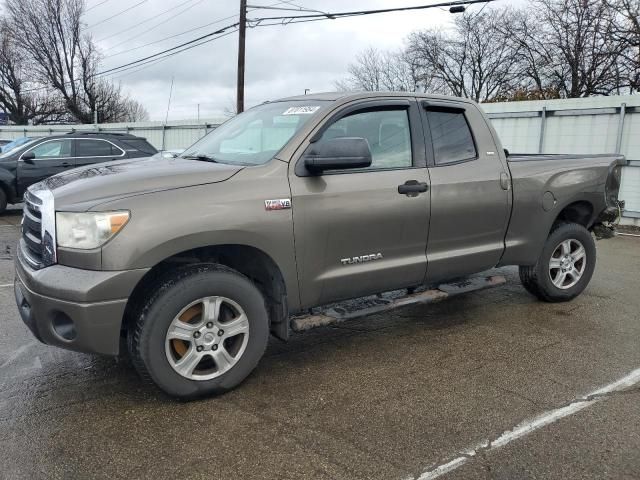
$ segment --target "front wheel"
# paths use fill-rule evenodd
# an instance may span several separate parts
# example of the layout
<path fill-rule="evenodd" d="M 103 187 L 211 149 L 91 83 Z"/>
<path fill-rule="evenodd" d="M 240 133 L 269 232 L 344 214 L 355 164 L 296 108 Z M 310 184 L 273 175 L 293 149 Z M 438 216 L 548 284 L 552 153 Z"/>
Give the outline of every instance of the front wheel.
<path fill-rule="evenodd" d="M 563 223 L 555 227 L 547 239 L 541 254 L 536 264 L 532 266 L 520 266 L 519 271 L 522 283 L 526 290 L 535 295 L 541 300 L 549 302 L 557 302 L 568 301 L 579 295 L 587 286 L 594 272 L 596 261 L 596 249 L 594 240 L 590 232 L 582 225 L 571 223 Z"/>
<path fill-rule="evenodd" d="M 156 292 L 139 313 L 138 317 L 129 334 L 129 350 L 134 364 L 142 377 L 152 381 L 168 394 L 182 398 L 191 398 L 224 392 L 241 383 L 255 367 L 265 351 L 269 334 L 268 315 L 264 297 L 251 280 L 235 271 L 220 265 L 202 264 L 181 268 L 160 281 Z"/>

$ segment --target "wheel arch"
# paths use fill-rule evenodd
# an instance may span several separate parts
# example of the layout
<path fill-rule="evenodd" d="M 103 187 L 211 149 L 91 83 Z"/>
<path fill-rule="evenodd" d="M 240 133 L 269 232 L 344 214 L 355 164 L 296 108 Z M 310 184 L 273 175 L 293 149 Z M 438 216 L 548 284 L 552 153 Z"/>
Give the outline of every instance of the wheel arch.
<path fill-rule="evenodd" d="M 289 305 L 287 299 L 287 286 L 283 273 L 272 257 L 262 250 L 256 247 L 242 244 L 221 244 L 190 249 L 176 253 L 156 263 L 143 277 L 137 284 L 129 298 L 125 311 L 123 322 L 124 334 L 135 321 L 136 314 L 143 303 L 157 284 L 160 278 L 170 275 L 171 269 L 177 266 L 201 263 L 214 263 L 226 266 L 244 275 L 252 280 L 264 296 L 266 301 L 269 313 L 271 334 L 285 341 L 289 334 Z"/>
<path fill-rule="evenodd" d="M 593 223 L 595 210 L 593 205 L 590 201 L 582 199 L 567 204 L 557 214 L 549 230 L 549 232 L 559 223 L 576 223 L 581 225 L 588 229 L 590 229 Z"/>

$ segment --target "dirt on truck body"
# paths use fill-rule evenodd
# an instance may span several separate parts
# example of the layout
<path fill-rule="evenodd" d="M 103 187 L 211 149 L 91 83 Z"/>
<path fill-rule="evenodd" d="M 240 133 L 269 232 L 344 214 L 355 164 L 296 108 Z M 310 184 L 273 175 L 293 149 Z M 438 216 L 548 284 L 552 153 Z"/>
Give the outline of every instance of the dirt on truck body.
<path fill-rule="evenodd" d="M 499 278 L 485 278 L 462 284 L 459 279 L 502 265 L 519 265 L 523 287 L 543 301 L 569 301 L 584 291 L 594 271 L 596 256 L 593 231 L 604 237 L 622 208 L 617 198 L 624 156 L 508 155 L 486 116 L 474 102 L 459 98 L 400 93 L 332 94 L 294 97 L 258 105 L 222 125 L 175 158 L 125 160 L 71 170 L 31 186 L 25 196 L 24 219 L 16 266 L 15 295 L 21 316 L 37 338 L 46 343 L 78 351 L 117 355 L 125 344 L 139 373 L 171 395 L 186 398 L 223 392 L 239 384 L 259 362 L 270 334 L 286 340 L 291 329 L 362 315 L 377 308 L 389 308 L 501 283 Z M 336 302 L 373 295 L 361 308 L 335 308 Z"/>

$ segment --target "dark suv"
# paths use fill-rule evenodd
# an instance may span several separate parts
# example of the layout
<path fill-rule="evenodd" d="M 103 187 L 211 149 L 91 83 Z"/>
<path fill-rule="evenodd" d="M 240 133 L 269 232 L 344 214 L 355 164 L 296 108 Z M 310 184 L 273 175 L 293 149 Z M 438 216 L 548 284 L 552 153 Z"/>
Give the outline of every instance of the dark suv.
<path fill-rule="evenodd" d="M 72 132 L 68 134 L 38 138 L 32 140 L 19 147 L 0 155 L 0 213 L 5 211 L 7 204 L 20 203 L 24 193 L 29 186 L 45 178 L 76 167 L 122 159 L 152 156 L 158 152 L 146 139 L 129 134 Z"/>

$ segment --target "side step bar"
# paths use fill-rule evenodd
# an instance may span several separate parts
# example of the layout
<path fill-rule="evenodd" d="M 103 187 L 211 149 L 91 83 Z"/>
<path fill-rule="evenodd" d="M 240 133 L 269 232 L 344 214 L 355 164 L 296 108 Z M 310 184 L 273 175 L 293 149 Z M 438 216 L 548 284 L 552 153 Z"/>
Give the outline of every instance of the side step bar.
<path fill-rule="evenodd" d="M 387 311 L 404 306 L 421 303 L 435 303 L 455 295 L 495 287 L 506 283 L 506 279 L 502 276 L 489 276 L 487 277 L 476 277 L 452 283 L 442 284 L 435 289 L 425 290 L 409 293 L 405 290 L 387 292 L 379 295 L 360 298 L 337 304 L 333 304 L 323 308 L 313 309 L 310 314 L 295 316 L 291 318 L 291 328 L 298 333 L 315 328 Z"/>

